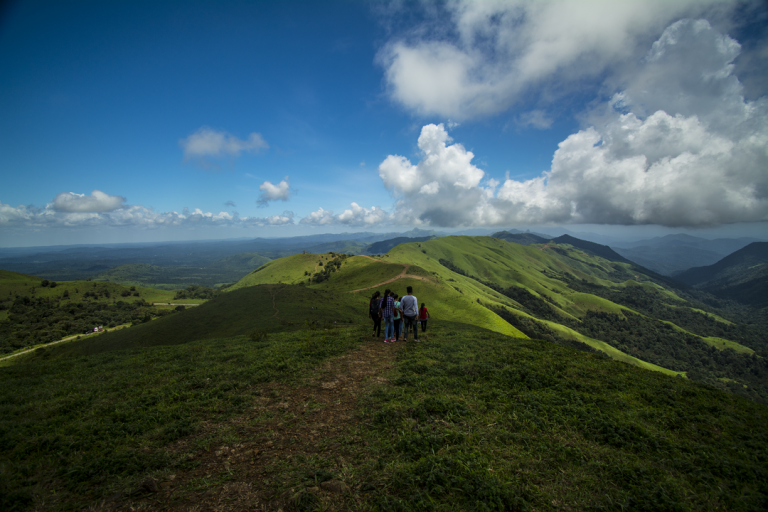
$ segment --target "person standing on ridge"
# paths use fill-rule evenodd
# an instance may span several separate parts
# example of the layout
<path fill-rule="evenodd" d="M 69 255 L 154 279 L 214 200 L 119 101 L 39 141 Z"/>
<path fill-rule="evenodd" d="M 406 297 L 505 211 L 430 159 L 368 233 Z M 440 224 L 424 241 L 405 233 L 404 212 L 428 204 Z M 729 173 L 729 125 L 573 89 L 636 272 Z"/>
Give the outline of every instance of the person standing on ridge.
<path fill-rule="evenodd" d="M 385 331 L 385 338 L 384 342 L 387 343 L 394 340 L 394 325 L 393 321 L 394 317 L 394 300 L 390 294 L 390 290 L 386 289 L 383 297 L 381 301 L 380 310 L 383 321 L 384 319 Z"/>
<path fill-rule="evenodd" d="M 369 316 L 373 321 L 373 337 L 379 337 L 381 333 L 381 326 L 380 303 L 380 292 L 376 291 L 370 300 L 369 305 Z"/>
<path fill-rule="evenodd" d="M 401 304 L 398 299 L 399 297 L 397 294 L 393 293 L 393 298 L 395 301 L 394 331 L 395 335 L 395 341 L 399 341 L 401 331 L 402 323 L 401 312 L 402 314 Z"/>
<path fill-rule="evenodd" d="M 430 316 L 428 310 L 423 302 L 419 311 L 419 317 L 421 325 L 421 332 L 426 333 L 427 324 L 427 320 Z"/>
<path fill-rule="evenodd" d="M 403 341 L 407 341 L 409 326 L 413 328 L 414 341 L 419 342 L 418 335 L 418 303 L 417 299 L 413 294 L 412 286 L 407 286 L 407 295 L 401 299 L 401 306 L 403 313 L 404 322 L 403 337 Z"/>

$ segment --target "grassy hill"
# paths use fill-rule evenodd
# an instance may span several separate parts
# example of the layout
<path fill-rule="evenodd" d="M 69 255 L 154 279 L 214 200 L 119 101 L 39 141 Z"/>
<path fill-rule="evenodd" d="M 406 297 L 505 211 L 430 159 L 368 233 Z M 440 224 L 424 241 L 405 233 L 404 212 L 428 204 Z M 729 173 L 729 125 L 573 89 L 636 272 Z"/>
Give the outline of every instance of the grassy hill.
<path fill-rule="evenodd" d="M 221 338 L 254 333 L 257 337 L 268 333 L 305 329 L 309 324 L 342 326 L 363 322 L 368 312 L 356 306 L 352 295 L 338 296 L 330 292 L 286 285 L 260 285 L 240 289 L 222 295 L 195 308 L 191 308 L 126 329 L 108 333 L 93 339 L 85 339 L 50 349 L 40 357 L 55 358 L 165 345 L 183 344 L 195 340 Z M 29 359 L 39 357 L 32 354 Z"/>
<path fill-rule="evenodd" d="M 502 231 L 491 234 L 492 237 L 502 239 L 507 241 L 524 245 L 543 244 L 545 243 L 550 239 L 541 237 L 532 233 L 511 233 L 507 231 Z"/>
<path fill-rule="evenodd" d="M 408 347 L 373 344 L 358 330 L 275 332 L 256 342 L 243 335 L 62 358 L 28 360 L 0 371 L 0 507 L 4 510 L 82 510 L 105 502 L 119 509 L 210 508 L 226 500 L 233 509 L 257 507 L 299 510 L 471 510 L 482 504 L 483 510 L 762 510 L 768 501 L 768 407 L 712 388 L 549 343 L 509 337 L 467 324 L 443 322 L 430 335 L 430 342 Z M 333 373 L 340 361 L 356 354 L 375 354 L 391 349 L 390 369 L 369 382 L 341 390 L 334 386 L 344 377 Z M 336 494 L 319 485 L 327 480 L 346 492 Z M 352 410 L 335 406 L 343 400 L 356 405 Z M 358 357 L 354 361 L 365 368 L 374 362 Z M 353 388 L 352 401 L 344 397 Z"/>
<path fill-rule="evenodd" d="M 111 498 L 117 508 L 211 508 L 227 499 L 240 506 L 305 510 L 469 510 L 480 504 L 488 510 L 626 509 L 631 510 L 761 510 L 768 501 L 768 409 L 765 404 L 766 353 L 761 332 L 705 305 L 631 263 L 609 260 L 567 243 L 523 245 L 489 237 L 461 236 L 399 245 L 380 258 L 326 254 L 300 254 L 268 262 L 207 303 L 112 333 L 37 350 L 0 369 L 0 510 L 81 510 Z M 431 311 L 430 328 L 422 343 L 385 345 L 370 338 L 366 304 L 373 291 L 390 288 L 401 294 L 409 284 Z M 39 278 L 8 276 L 8 289 L 28 290 Z M 327 480 L 348 491 L 335 494 L 321 485 Z M 147 477 L 160 482 L 156 492 L 148 492 Z M 357 374 L 378 363 L 381 373 Z M 109 287 L 117 284 L 84 282 L 84 286 Z"/>
<path fill-rule="evenodd" d="M 285 311 L 302 310 L 305 304 L 314 303 L 337 321 L 366 322 L 368 299 L 374 291 L 389 288 L 404 296 L 407 285 L 412 285 L 419 301 L 427 304 L 433 318 L 470 324 L 514 337 L 543 339 L 587 350 L 598 350 L 617 360 L 672 375 L 683 375 L 763 401 L 768 401 L 768 369 L 762 356 L 768 349 L 759 327 L 729 320 L 711 308 L 692 299 L 685 291 L 669 287 L 669 280 L 628 261 L 606 247 L 586 242 L 523 245 L 489 237 L 452 236 L 421 242 L 400 244 L 383 257 L 351 256 L 335 253 L 299 254 L 267 262 L 227 289 L 226 295 L 247 289 L 241 300 L 218 299 L 196 312 L 189 311 L 129 332 L 111 334 L 104 339 L 117 340 L 109 346 L 142 346 L 226 335 L 244 334 L 247 329 L 281 330 L 287 325 L 265 315 L 264 308 L 248 304 L 266 304 L 266 290 L 256 291 L 259 285 L 290 285 Z M 336 304 L 343 304 L 349 315 L 336 317 Z M 298 323 L 317 319 L 317 314 L 299 318 Z M 249 315 L 249 308 L 259 312 L 256 316 Z M 322 299 L 312 296 L 322 291 Z"/>

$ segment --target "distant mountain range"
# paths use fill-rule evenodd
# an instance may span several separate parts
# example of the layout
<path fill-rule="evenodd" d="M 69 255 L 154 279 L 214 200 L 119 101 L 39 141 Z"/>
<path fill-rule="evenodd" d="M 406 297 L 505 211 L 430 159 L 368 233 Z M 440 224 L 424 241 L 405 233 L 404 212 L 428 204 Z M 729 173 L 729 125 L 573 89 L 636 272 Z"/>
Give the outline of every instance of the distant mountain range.
<path fill-rule="evenodd" d="M 753 238 L 715 239 L 711 240 L 684 234 L 676 234 L 642 240 L 626 244 L 612 245 L 615 251 L 628 259 L 663 275 L 674 275 L 687 269 L 695 267 L 712 265 L 724 257 L 750 244 L 760 240 Z"/>
<path fill-rule="evenodd" d="M 738 302 L 762 308 L 768 306 L 768 242 L 754 242 L 709 266 L 692 268 L 676 275 L 675 279 L 696 288 L 724 298 L 728 298 Z"/>

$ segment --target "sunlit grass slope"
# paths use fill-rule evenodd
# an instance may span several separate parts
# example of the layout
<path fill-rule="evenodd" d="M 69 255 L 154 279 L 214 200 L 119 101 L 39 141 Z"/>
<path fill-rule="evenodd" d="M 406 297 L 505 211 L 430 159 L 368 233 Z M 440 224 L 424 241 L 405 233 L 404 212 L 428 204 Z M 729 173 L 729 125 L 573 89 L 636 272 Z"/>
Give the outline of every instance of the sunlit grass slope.
<path fill-rule="evenodd" d="M 321 260 L 321 256 L 313 254 L 296 254 L 268 262 L 245 276 L 227 290 L 233 291 L 240 288 L 262 284 L 272 284 L 276 283 L 295 284 L 307 280 L 305 272 L 314 273 L 314 269 Z"/>
<path fill-rule="evenodd" d="M 603 285 L 625 286 L 616 282 L 615 274 L 627 275 L 627 265 L 604 260 L 575 249 L 567 251 L 568 257 L 546 247 L 524 246 L 488 237 L 446 237 L 426 242 L 401 244 L 382 257 L 373 258 L 361 256 L 347 258 L 329 280 L 307 286 L 311 289 L 334 291 L 340 294 L 355 290 L 357 308 L 365 310 L 372 292 L 389 288 L 401 295 L 405 294 L 407 285 L 413 286 L 417 298 L 428 305 L 433 322 L 441 319 L 462 322 L 516 337 L 527 338 L 524 334 L 494 312 L 498 308 L 504 308 L 516 315 L 526 315 L 517 302 L 467 276 L 456 273 L 442 265 L 439 260 L 447 260 L 468 274 L 502 286 L 520 286 L 537 296 L 547 297 L 564 318 L 577 319 L 591 309 L 620 314 L 626 308 L 596 296 L 571 290 L 561 278 L 565 273 Z M 270 262 L 245 278 L 231 288 L 242 288 L 252 283 L 307 282 L 309 275 L 322 268 L 318 262 L 333 259 L 331 254 L 319 255 L 297 255 Z M 670 374 L 678 373 L 633 357 L 602 341 L 596 340 L 554 322 L 543 321 L 562 337 L 582 343 L 622 361 Z M 407 264 L 411 266 L 407 274 L 393 282 L 379 285 L 400 275 Z M 654 283 L 640 283 L 633 280 L 641 276 L 631 274 L 633 285 L 656 287 Z M 420 276 L 416 280 L 408 275 Z"/>
<path fill-rule="evenodd" d="M 306 289 L 305 287 L 285 285 L 259 285 L 224 294 L 199 306 L 126 329 L 105 334 L 95 338 L 85 338 L 61 346 L 53 347 L 41 354 L 33 353 L 27 359 L 58 357 L 72 355 L 89 355 L 108 351 L 181 344 L 196 340 L 209 339 L 248 334 L 253 331 L 268 332 L 288 331 L 304 328 L 309 321 L 321 324 L 345 325 L 361 322 L 367 318 L 366 308 L 355 307 L 353 295 L 338 295 L 327 291 Z"/>
<path fill-rule="evenodd" d="M 442 238 L 418 244 L 401 244 L 388 253 L 388 260 L 418 265 L 470 298 L 493 308 L 504 307 L 515 315 L 525 315 L 515 301 L 479 283 L 473 279 L 452 271 L 441 264 L 439 260 L 446 260 L 466 273 L 481 280 L 503 286 L 519 286 L 544 299 L 557 308 L 563 317 L 578 320 L 590 310 L 618 314 L 631 309 L 594 295 L 572 290 L 567 283 L 567 279 L 576 279 L 617 290 L 637 287 L 654 294 L 669 304 L 685 302 L 673 292 L 652 281 L 650 277 L 638 272 L 626 263 L 609 261 L 566 245 L 547 244 L 526 246 L 488 237 L 469 237 L 459 236 Z M 552 321 L 541 320 L 563 337 L 582 342 L 619 360 L 668 373 L 678 373 L 637 359 L 604 342 L 587 337 Z M 745 353 L 751 353 L 751 349 L 732 341 L 698 336 L 703 341 L 720 349 L 729 348 Z"/>

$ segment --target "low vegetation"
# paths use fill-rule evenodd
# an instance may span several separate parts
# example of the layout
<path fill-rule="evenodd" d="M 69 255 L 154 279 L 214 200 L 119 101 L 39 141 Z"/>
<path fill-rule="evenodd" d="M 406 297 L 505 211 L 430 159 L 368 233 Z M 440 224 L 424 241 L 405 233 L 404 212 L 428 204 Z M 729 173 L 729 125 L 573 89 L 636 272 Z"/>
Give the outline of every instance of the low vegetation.
<path fill-rule="evenodd" d="M 225 291 L 188 287 L 179 294 L 205 303 L 118 331 L 30 351 L 0 369 L 0 509 L 79 510 L 99 504 L 127 509 L 206 507 L 225 498 L 246 507 L 291 510 L 762 510 L 768 502 L 768 395 L 763 317 L 740 307 L 717 308 L 702 292 L 680 289 L 627 263 L 605 259 L 568 244 L 519 245 L 492 238 L 448 237 L 400 245 L 378 258 L 337 254 L 299 254 L 262 264 Z M 429 331 L 417 345 L 371 343 L 367 302 L 374 290 L 404 292 L 409 284 L 430 309 Z M 27 295 L 40 324 L 56 319 L 73 285 L 8 276 L 6 304 L 21 308 Z M 131 307 L 143 308 L 144 292 L 105 282 L 77 286 L 77 302 L 94 305 L 94 315 L 118 304 L 122 290 L 128 290 Z M 346 376 L 341 390 L 332 373 L 355 368 L 367 368 L 366 379 Z M 323 400 L 318 401 L 319 373 L 323 373 Z M 231 489 L 248 489 L 240 503 Z"/>

